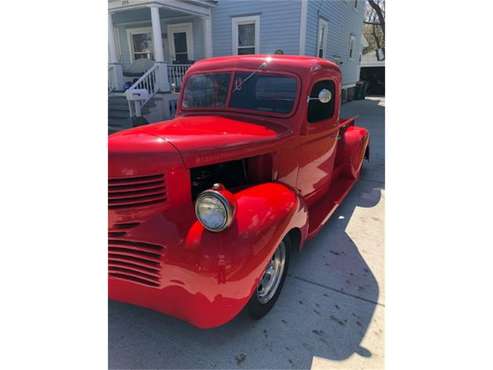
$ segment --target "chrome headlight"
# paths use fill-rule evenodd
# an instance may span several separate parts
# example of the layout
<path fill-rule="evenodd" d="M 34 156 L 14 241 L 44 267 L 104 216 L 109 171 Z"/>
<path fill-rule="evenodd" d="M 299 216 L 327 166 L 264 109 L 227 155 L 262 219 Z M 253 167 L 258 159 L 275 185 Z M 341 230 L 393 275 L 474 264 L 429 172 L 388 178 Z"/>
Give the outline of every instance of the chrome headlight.
<path fill-rule="evenodd" d="M 195 212 L 198 219 L 207 230 L 215 232 L 219 232 L 227 228 L 233 220 L 235 211 L 235 207 L 228 193 L 221 184 L 215 184 L 212 189 L 203 191 L 198 197 L 195 204 Z"/>

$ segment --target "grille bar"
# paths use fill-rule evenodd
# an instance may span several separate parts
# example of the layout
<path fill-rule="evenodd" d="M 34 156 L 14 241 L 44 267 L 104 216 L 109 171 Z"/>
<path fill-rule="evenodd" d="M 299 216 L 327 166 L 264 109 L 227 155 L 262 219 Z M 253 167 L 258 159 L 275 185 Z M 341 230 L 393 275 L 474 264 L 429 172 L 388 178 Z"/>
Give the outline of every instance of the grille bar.
<path fill-rule="evenodd" d="M 111 194 L 112 198 L 125 197 L 135 195 L 154 193 L 164 192 L 166 188 L 162 185 L 158 185 L 160 186 L 153 186 L 145 189 L 135 190 L 131 190 L 129 191 L 125 189 L 126 190 L 120 190 L 111 191 Z"/>
<path fill-rule="evenodd" d="M 117 185 L 113 185 L 109 184 L 109 188 L 110 192 L 127 191 L 127 190 L 138 189 L 146 189 L 151 188 L 162 185 L 163 183 L 160 179 L 159 181 L 155 181 L 128 185 L 128 184 Z"/>
<path fill-rule="evenodd" d="M 164 192 L 160 192 L 158 193 L 153 193 L 146 195 L 130 197 L 125 197 L 121 198 L 121 197 L 116 198 L 112 196 L 112 197 L 109 198 L 109 205 L 113 204 L 141 202 L 142 201 L 158 199 L 163 198 L 165 194 Z"/>
<path fill-rule="evenodd" d="M 110 252 L 109 255 L 109 259 L 112 261 L 118 261 L 125 262 L 129 261 L 132 263 L 146 267 L 148 267 L 152 266 L 158 268 L 160 266 L 159 262 L 156 262 L 152 260 L 146 260 L 145 258 L 137 257 L 130 255 L 123 255 L 118 253 L 114 253 Z"/>
<path fill-rule="evenodd" d="M 141 272 L 140 271 L 116 266 L 109 266 L 109 271 L 112 272 L 122 273 L 129 275 L 134 276 L 145 279 L 154 282 L 160 277 L 158 277 Z"/>
<path fill-rule="evenodd" d="M 162 245 L 139 241 L 135 241 L 123 239 L 117 239 L 111 238 L 108 243 L 108 264 L 109 276 L 118 278 L 149 286 L 156 287 L 160 285 L 161 257 L 164 249 Z"/>
<path fill-rule="evenodd" d="M 140 278 L 130 275 L 119 273 L 114 272 L 110 272 L 109 275 L 113 277 L 120 278 L 120 279 L 127 280 L 145 285 L 155 287 L 159 287 L 159 283 L 157 283 Z"/>
<path fill-rule="evenodd" d="M 134 203 L 130 204 L 110 205 L 109 208 L 110 209 L 116 209 L 132 207 L 141 207 L 148 206 L 164 202 L 167 199 L 160 199 L 156 200 L 143 202 Z"/>
<path fill-rule="evenodd" d="M 114 238 L 123 237 L 127 235 L 127 231 L 132 228 L 136 227 L 141 223 L 137 222 L 132 222 L 130 223 L 120 223 L 113 225 L 113 228 L 108 231 L 108 234 L 109 238 Z"/>
<path fill-rule="evenodd" d="M 136 227 L 141 223 L 137 222 L 132 222 L 130 223 L 119 223 L 114 225 L 115 228 L 118 229 L 127 229 Z"/>
<path fill-rule="evenodd" d="M 137 177 L 111 178 L 108 180 L 109 185 L 108 189 L 109 209 L 115 209 L 135 207 L 143 207 L 167 201 L 167 195 L 164 174 L 157 174 L 155 175 L 150 175 Z"/>
<path fill-rule="evenodd" d="M 115 260 L 110 260 L 109 262 L 109 266 L 112 267 L 120 267 L 127 268 L 149 274 L 159 276 L 159 270 L 155 268 L 151 268 L 147 266 L 143 266 L 133 263 L 123 261 Z"/>
<path fill-rule="evenodd" d="M 108 234 L 109 237 L 122 237 L 126 235 L 128 233 L 124 231 L 109 231 Z"/>
<path fill-rule="evenodd" d="M 155 251 L 160 251 L 164 248 L 160 245 L 144 242 L 135 241 L 131 241 L 123 239 L 110 239 L 109 241 L 109 245 L 112 246 L 123 246 L 132 247 L 150 250 Z"/>
<path fill-rule="evenodd" d="M 152 175 L 133 177 L 109 178 L 109 183 L 112 184 L 122 184 L 129 183 L 133 184 L 137 183 L 146 182 L 154 180 L 161 179 L 165 176 L 161 174 L 155 174 L 157 175 Z"/>
<path fill-rule="evenodd" d="M 149 252 L 136 249 L 129 248 L 115 247 L 111 247 L 111 246 L 107 249 L 111 252 L 115 252 L 121 255 L 132 256 L 137 256 L 140 258 L 152 261 L 155 260 L 159 260 L 160 256 L 159 254 Z"/>

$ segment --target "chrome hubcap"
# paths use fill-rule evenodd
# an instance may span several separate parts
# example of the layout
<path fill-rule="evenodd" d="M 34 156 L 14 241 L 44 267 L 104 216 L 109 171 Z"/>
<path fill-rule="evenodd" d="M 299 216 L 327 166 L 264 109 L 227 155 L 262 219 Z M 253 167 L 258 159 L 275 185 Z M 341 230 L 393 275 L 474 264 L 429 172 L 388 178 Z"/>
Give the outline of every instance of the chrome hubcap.
<path fill-rule="evenodd" d="M 260 283 L 257 289 L 257 297 L 260 302 L 264 304 L 270 301 L 275 294 L 280 284 L 284 269 L 285 265 L 286 254 L 285 243 L 281 242 L 265 271 Z"/>

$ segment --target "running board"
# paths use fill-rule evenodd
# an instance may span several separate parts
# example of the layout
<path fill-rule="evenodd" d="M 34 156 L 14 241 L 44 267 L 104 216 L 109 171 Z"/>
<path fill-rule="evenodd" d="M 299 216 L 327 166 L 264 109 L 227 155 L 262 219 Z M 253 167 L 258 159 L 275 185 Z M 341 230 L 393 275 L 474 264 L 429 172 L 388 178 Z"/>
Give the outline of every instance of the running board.
<path fill-rule="evenodd" d="M 342 202 L 358 179 L 354 179 L 342 177 L 339 177 L 331 186 L 327 194 L 309 208 L 309 216 L 310 214 L 309 224 L 308 239 L 313 238 L 329 219 Z"/>

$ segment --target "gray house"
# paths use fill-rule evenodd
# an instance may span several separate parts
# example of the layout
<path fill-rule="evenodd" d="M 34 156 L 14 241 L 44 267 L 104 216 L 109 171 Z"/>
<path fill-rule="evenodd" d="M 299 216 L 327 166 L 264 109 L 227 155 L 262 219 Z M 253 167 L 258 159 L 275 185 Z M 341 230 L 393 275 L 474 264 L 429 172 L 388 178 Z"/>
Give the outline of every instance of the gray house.
<path fill-rule="evenodd" d="M 184 74 L 189 66 L 196 60 L 214 56 L 249 54 L 269 54 L 277 52 L 286 54 L 313 55 L 333 60 L 339 64 L 343 75 L 343 88 L 347 94 L 359 79 L 362 26 L 365 4 L 362 0 L 149 0 L 109 0 L 109 79 L 108 83 L 109 97 L 109 122 L 111 131 L 131 126 L 136 117 L 143 117 L 149 122 L 172 117 L 176 97 L 169 90 L 179 88 Z"/>

